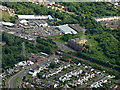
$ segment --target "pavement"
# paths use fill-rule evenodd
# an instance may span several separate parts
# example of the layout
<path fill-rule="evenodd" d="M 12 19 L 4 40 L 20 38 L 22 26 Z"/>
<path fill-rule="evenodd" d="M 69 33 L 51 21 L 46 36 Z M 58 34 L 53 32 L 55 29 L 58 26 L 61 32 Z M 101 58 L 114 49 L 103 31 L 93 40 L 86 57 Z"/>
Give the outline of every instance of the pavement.
<path fill-rule="evenodd" d="M 77 52 L 66 45 L 62 43 L 55 41 L 54 41 L 59 48 L 60 50 L 65 51 L 63 50 L 68 50 L 73 52 Z"/>

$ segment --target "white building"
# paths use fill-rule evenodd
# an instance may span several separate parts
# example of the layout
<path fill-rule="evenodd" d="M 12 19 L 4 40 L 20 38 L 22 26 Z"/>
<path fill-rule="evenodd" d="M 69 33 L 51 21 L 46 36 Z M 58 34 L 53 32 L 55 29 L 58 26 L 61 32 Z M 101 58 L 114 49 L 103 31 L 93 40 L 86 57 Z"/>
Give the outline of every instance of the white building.
<path fill-rule="evenodd" d="M 108 17 L 98 17 L 94 19 L 98 22 L 103 21 L 105 21 L 116 20 L 120 19 L 120 16 L 108 16 L 110 17 L 106 16 Z"/>
<path fill-rule="evenodd" d="M 14 24 L 9 22 L 2 22 L 2 25 L 11 27 L 15 25 Z"/>
<path fill-rule="evenodd" d="M 18 63 L 17 66 L 22 66 L 27 65 L 27 62 L 26 61 L 22 61 Z"/>
<path fill-rule="evenodd" d="M 66 24 L 67 25 L 61 25 L 56 27 L 63 33 L 66 34 L 77 34 L 77 32 L 71 28 Z"/>
<path fill-rule="evenodd" d="M 6 32 L 10 34 L 15 34 L 17 32 L 9 31 L 11 32 Z"/>
<path fill-rule="evenodd" d="M 28 21 L 26 20 L 21 20 L 20 23 L 26 25 L 28 25 Z"/>
<path fill-rule="evenodd" d="M 35 62 L 29 61 L 27 61 L 27 65 L 33 65 L 34 63 Z"/>

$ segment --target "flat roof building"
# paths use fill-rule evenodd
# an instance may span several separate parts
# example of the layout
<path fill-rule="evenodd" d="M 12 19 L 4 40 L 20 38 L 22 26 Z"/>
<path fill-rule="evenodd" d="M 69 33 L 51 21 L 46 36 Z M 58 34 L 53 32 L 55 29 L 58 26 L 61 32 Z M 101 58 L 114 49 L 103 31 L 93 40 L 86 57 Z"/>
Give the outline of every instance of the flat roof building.
<path fill-rule="evenodd" d="M 79 31 L 85 31 L 85 29 L 79 26 L 81 25 L 78 24 L 68 24 L 69 27 L 73 29 L 79 33 L 81 32 Z"/>
<path fill-rule="evenodd" d="M 67 25 L 63 25 L 57 26 L 58 29 L 65 34 L 77 34 L 77 32 L 71 28 L 66 24 Z"/>
<path fill-rule="evenodd" d="M 2 22 L 2 25 L 11 27 L 15 25 L 14 24 L 9 22 Z"/>
<path fill-rule="evenodd" d="M 48 16 L 41 16 L 29 15 L 18 15 L 18 18 L 21 19 L 48 19 Z"/>
<path fill-rule="evenodd" d="M 18 15 L 18 18 L 21 19 L 46 19 L 53 20 L 52 16 L 50 15 L 42 16 L 44 15 L 40 16 L 30 15 Z"/>

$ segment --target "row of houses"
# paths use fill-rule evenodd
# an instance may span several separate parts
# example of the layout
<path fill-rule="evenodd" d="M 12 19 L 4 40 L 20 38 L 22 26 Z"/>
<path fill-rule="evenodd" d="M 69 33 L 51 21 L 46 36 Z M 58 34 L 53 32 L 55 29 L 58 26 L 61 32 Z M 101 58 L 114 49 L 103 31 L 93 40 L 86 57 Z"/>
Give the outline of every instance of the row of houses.
<path fill-rule="evenodd" d="M 45 63 L 47 64 L 40 66 L 41 65 L 37 65 L 34 69 L 30 69 L 29 74 L 33 76 L 34 78 L 37 74 L 38 73 L 43 70 L 47 69 L 47 68 L 50 64 L 51 62 L 49 60 L 49 63 Z M 56 61 L 56 60 L 55 59 L 55 61 Z"/>
<path fill-rule="evenodd" d="M 99 23 L 107 28 L 114 29 L 120 28 L 120 24 L 119 26 L 120 20 L 112 20 L 110 21 L 102 21 Z"/>
<path fill-rule="evenodd" d="M 120 16 L 107 16 L 103 17 L 97 17 L 94 19 L 98 22 L 105 21 L 118 20 L 120 19 Z"/>
<path fill-rule="evenodd" d="M 70 67 L 70 64 L 66 64 L 68 65 L 59 66 L 61 67 L 55 69 L 51 71 L 49 72 L 51 73 L 43 74 L 42 77 L 44 78 L 48 78 L 56 74 L 57 74 L 63 70 L 63 68 L 67 68 Z"/>
<path fill-rule="evenodd" d="M 68 83 L 68 85 L 72 86 L 73 87 L 80 85 L 81 85 L 86 81 L 87 81 L 91 78 L 95 77 L 95 74 L 94 73 L 91 73 L 87 74 L 87 75 L 80 78 L 76 80 L 72 80 L 74 81 Z"/>
<path fill-rule="evenodd" d="M 38 73 L 43 70 L 46 69 L 47 66 L 39 67 L 41 66 L 37 66 L 33 69 L 31 68 L 29 72 L 29 74 L 33 76 L 34 78 L 37 74 Z"/>
<path fill-rule="evenodd" d="M 103 87 L 103 85 L 102 84 L 107 82 L 108 81 L 107 78 L 113 78 L 114 76 L 109 75 L 96 82 L 92 84 L 91 84 L 90 88 L 94 88 L 92 87 L 96 88 Z"/>
<path fill-rule="evenodd" d="M 59 77 L 59 81 L 62 81 L 63 82 L 67 80 L 71 80 L 69 79 L 73 76 L 76 76 L 82 73 L 84 71 L 82 70 L 78 70 L 80 69 L 76 70 L 75 70 L 66 74 L 63 76 Z"/>
<path fill-rule="evenodd" d="M 29 65 L 33 65 L 34 63 L 34 62 L 27 60 L 29 61 L 22 61 L 16 64 L 15 66 L 22 66 Z"/>

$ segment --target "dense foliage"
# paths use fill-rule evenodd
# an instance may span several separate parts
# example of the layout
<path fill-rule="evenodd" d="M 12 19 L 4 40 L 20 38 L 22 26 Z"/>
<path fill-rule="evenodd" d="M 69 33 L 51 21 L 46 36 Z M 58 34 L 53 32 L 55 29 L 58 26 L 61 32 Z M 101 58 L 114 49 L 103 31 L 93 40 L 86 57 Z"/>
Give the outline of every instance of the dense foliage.
<path fill-rule="evenodd" d="M 26 56 L 23 56 L 22 53 L 22 43 L 25 42 L 25 51 L 26 55 L 28 53 L 36 53 L 41 52 L 41 51 L 46 53 L 48 54 L 52 54 L 54 51 L 53 52 L 52 48 L 57 48 L 54 42 L 53 43 L 51 39 L 44 40 L 46 39 L 41 39 L 39 36 L 37 39 L 38 43 L 41 43 L 34 46 L 33 43 L 20 38 L 21 37 L 19 37 L 5 33 L 3 33 L 2 36 L 2 41 L 7 43 L 6 44 L 6 46 L 5 44 L 2 48 L 2 65 L 3 69 L 8 68 L 21 61 L 26 60 L 28 59 L 24 57 Z"/>
<path fill-rule="evenodd" d="M 45 53 L 52 54 L 53 53 L 53 49 L 57 48 L 56 44 L 50 39 L 48 39 L 46 40 L 39 37 L 38 36 L 37 41 L 39 44 L 38 43 L 37 48 L 39 48 L 39 49 L 44 51 Z"/>
<path fill-rule="evenodd" d="M 7 43 L 6 44 L 6 46 L 5 44 L 2 48 L 2 65 L 3 69 L 8 68 L 11 66 L 14 66 L 14 64 L 20 61 L 25 60 L 27 59 L 22 55 L 21 56 L 22 48 L 22 42 L 24 42 L 24 40 L 18 37 L 4 33 L 2 35 L 2 41 Z"/>
<path fill-rule="evenodd" d="M 66 6 L 68 6 L 68 11 L 73 12 L 74 12 L 78 15 L 84 15 L 82 16 L 86 15 L 93 16 L 93 17 L 106 16 L 111 16 L 120 15 L 120 13 L 119 15 L 120 10 L 115 9 L 112 4 L 111 4 L 107 2 L 93 2 L 95 3 L 91 2 L 87 3 L 89 2 L 73 2 L 75 3 L 67 2 L 63 2 L 62 4 Z"/>
<path fill-rule="evenodd" d="M 107 56 L 108 57 L 112 59 L 112 58 L 117 59 L 119 55 L 118 54 L 118 39 L 117 41 L 115 37 L 114 39 L 114 36 L 110 34 L 101 34 L 103 35 L 98 35 L 100 36 L 96 37 L 96 39 L 99 43 L 100 47 L 104 50 L 103 51 Z"/>

